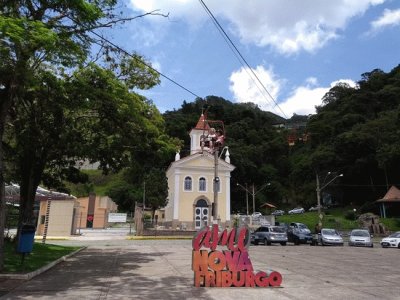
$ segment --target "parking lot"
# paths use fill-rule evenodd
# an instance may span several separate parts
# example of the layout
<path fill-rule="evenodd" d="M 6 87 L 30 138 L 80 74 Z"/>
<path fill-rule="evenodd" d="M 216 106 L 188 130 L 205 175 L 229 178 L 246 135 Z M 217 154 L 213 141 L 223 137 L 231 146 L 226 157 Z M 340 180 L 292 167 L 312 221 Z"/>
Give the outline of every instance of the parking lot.
<path fill-rule="evenodd" d="M 281 288 L 193 288 L 192 253 L 191 240 L 126 240 L 112 236 L 105 240 L 96 239 L 84 240 L 48 241 L 66 245 L 88 245 L 87 249 L 70 258 L 44 273 L 28 281 L 22 281 L 3 298 L 8 299 L 75 299 L 79 297 L 89 299 L 262 299 L 399 299 L 400 265 L 400 249 L 384 249 L 377 245 L 373 248 L 331 247 L 287 244 L 287 246 L 276 245 L 268 246 L 250 246 L 249 253 L 255 271 L 275 270 L 283 275 Z"/>
<path fill-rule="evenodd" d="M 290 299 L 372 299 L 376 298 L 385 299 L 400 299 L 400 271 L 399 249 L 384 249 L 377 245 L 373 248 L 358 248 L 346 246 L 330 247 L 302 245 L 298 246 L 286 246 L 274 245 L 272 246 L 250 246 L 250 253 L 253 264 L 262 268 L 269 267 L 280 272 L 283 276 L 283 289 L 278 293 L 286 296 Z"/>

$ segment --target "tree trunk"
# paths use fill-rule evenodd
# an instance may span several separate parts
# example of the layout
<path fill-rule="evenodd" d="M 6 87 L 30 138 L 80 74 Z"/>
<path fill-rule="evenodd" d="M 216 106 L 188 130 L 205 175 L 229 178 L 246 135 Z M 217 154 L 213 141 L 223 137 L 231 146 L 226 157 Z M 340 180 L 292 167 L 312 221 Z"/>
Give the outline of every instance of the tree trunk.
<path fill-rule="evenodd" d="M 34 207 L 36 196 L 36 191 L 39 184 L 41 180 L 44 169 L 45 163 L 43 163 L 44 160 L 39 158 L 34 154 L 36 149 L 31 149 L 29 154 L 24 156 L 27 158 L 25 160 L 20 167 L 21 178 L 20 189 L 20 207 L 19 212 L 18 231 L 17 236 L 19 237 L 21 225 L 26 224 L 31 224 L 36 226 L 36 222 L 34 214 Z M 40 154 L 45 155 L 45 152 Z"/>
<path fill-rule="evenodd" d="M 4 237 L 6 209 L 5 198 L 5 179 L 4 154 L 3 145 L 2 143 L 4 134 L 6 119 L 12 102 L 11 97 L 7 97 L 7 93 L 5 89 L 0 95 L 2 99 L 0 106 L 0 273 L 4 268 Z"/>

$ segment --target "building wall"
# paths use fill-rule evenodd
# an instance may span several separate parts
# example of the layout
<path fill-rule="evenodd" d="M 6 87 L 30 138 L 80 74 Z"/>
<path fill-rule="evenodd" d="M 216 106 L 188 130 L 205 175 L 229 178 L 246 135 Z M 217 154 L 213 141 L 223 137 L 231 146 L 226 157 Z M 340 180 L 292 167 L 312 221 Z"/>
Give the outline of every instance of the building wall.
<path fill-rule="evenodd" d="M 47 236 L 68 236 L 72 234 L 76 234 L 80 228 L 88 228 L 88 216 L 93 216 L 92 224 L 92 228 L 106 228 L 108 225 L 108 213 L 113 212 L 117 212 L 117 205 L 108 197 L 92 196 L 75 199 L 59 200 L 51 200 Z M 37 235 L 43 235 L 44 233 L 45 218 L 48 201 L 44 200 L 40 201 L 38 222 L 37 229 Z"/>
<path fill-rule="evenodd" d="M 74 211 L 75 199 L 70 199 L 68 200 L 52 200 L 50 205 L 50 209 L 48 225 L 47 236 L 70 236 L 73 228 L 73 221 Z M 39 216 L 37 232 L 40 236 L 44 234 L 44 226 L 45 218 L 47 207 L 47 201 L 41 201 L 40 204 Z"/>
<path fill-rule="evenodd" d="M 210 225 L 212 221 L 212 204 L 214 201 L 213 182 L 214 178 L 214 158 L 209 156 L 197 155 L 197 157 L 187 158 L 180 162 L 175 161 L 168 171 L 167 174 L 169 190 L 169 202 L 165 209 L 166 222 L 171 222 L 171 228 L 181 227 L 182 223 L 189 229 L 194 229 L 195 210 L 196 204 L 199 199 L 204 199 L 208 205 L 208 221 Z M 220 179 L 220 188 L 218 194 L 218 216 L 221 223 L 223 225 L 230 221 L 230 173 L 234 167 L 220 161 L 218 175 Z M 184 180 L 188 175 L 192 180 L 192 190 L 187 192 L 184 188 Z M 199 191 L 199 181 L 201 177 L 206 178 L 206 191 Z"/>
<path fill-rule="evenodd" d="M 78 222 L 78 228 L 105 228 L 109 226 L 107 221 L 108 217 L 108 213 L 113 212 L 117 212 L 117 205 L 109 197 L 105 196 L 97 196 L 93 194 L 88 197 L 82 197 L 77 199 L 80 208 L 79 212 L 79 216 L 77 216 Z"/>

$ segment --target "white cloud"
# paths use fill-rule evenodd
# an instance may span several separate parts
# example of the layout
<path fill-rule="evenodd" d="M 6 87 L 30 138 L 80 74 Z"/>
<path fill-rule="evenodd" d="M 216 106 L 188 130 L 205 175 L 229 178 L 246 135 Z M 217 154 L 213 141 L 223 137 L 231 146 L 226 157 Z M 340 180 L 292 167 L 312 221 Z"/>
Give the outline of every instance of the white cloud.
<path fill-rule="evenodd" d="M 267 93 L 248 68 L 243 67 L 237 71 L 233 72 L 229 78 L 231 83 L 229 90 L 233 93 L 233 97 L 236 102 L 252 102 L 258 105 L 262 110 L 274 110 L 274 102 L 268 94 L 269 93 L 275 100 L 284 81 L 277 78 L 273 72 L 272 68 L 266 69 L 262 66 L 257 66 L 253 71 L 257 76 L 267 90 Z"/>
<path fill-rule="evenodd" d="M 382 16 L 381 16 L 376 20 L 372 21 L 371 24 L 372 31 L 376 31 L 381 29 L 385 27 L 392 26 L 400 25 L 400 9 L 394 10 L 385 9 Z"/>
<path fill-rule="evenodd" d="M 316 113 L 315 107 L 321 105 L 323 96 L 333 87 L 339 83 L 346 83 L 352 87 L 356 87 L 356 83 L 350 79 L 342 79 L 332 82 L 329 87 L 314 87 L 317 83 L 316 77 L 311 79 L 312 86 L 310 85 L 310 81 L 308 78 L 306 81 L 306 85 L 297 87 L 291 94 L 288 98 L 284 100 L 279 104 L 282 109 L 288 117 L 291 117 L 294 113 L 300 115 L 307 115 Z"/>
<path fill-rule="evenodd" d="M 290 95 L 285 99 L 279 101 L 279 106 L 278 108 L 265 91 L 260 88 L 256 87 L 254 81 L 250 79 L 247 70 L 243 68 L 231 74 L 230 80 L 231 84 L 230 89 L 233 94 L 233 99 L 237 102 L 252 102 L 258 105 L 261 109 L 275 113 L 288 118 L 295 114 L 303 115 L 314 114 L 316 106 L 321 105 L 323 96 L 333 87 L 340 82 L 349 84 L 351 87 L 355 87 L 356 83 L 349 79 L 341 79 L 333 82 L 327 87 L 318 86 L 318 80 L 314 77 L 307 78 L 304 85 L 296 87 Z M 279 93 L 283 85 L 285 84 L 285 80 L 277 77 L 271 68 L 267 69 L 259 65 L 254 71 L 260 79 L 275 101 L 278 101 Z"/>
<path fill-rule="evenodd" d="M 310 88 L 306 86 L 301 86 L 296 88 L 290 97 L 283 102 L 279 104 L 282 109 L 289 118 L 295 113 L 299 115 L 307 115 L 315 113 L 315 106 L 320 105 L 322 98 L 329 89 L 329 88 L 320 87 L 316 88 Z"/>
<path fill-rule="evenodd" d="M 334 1 L 328 0 L 306 0 L 298 1 L 290 0 L 268 1 L 256 1 L 220 0 L 218 1 L 206 1 L 207 5 L 219 21 L 228 21 L 231 32 L 239 37 L 242 42 L 253 44 L 262 47 L 269 46 L 281 53 L 292 54 L 303 50 L 312 52 L 322 47 L 331 40 L 336 38 L 352 18 L 361 15 L 371 6 L 382 4 L 386 0 L 338 0 Z M 186 21 L 191 26 L 199 26 L 210 19 L 198 0 L 130 0 L 131 5 L 135 10 L 144 11 L 150 11 L 158 9 L 163 13 L 169 13 L 171 20 L 177 19 Z M 150 20 L 158 21 L 157 17 Z"/>

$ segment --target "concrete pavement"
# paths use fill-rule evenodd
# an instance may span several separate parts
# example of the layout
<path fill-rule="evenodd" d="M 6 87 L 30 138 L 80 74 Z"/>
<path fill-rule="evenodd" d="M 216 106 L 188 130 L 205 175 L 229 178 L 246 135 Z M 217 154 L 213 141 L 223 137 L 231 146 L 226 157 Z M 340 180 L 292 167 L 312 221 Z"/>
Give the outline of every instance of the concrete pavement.
<path fill-rule="evenodd" d="M 29 281 L 21 281 L 16 284 L 0 299 L 183 299 L 312 299 L 400 299 L 400 271 L 399 249 L 336 247 L 313 247 L 305 245 L 297 246 L 250 246 L 249 253 L 255 270 L 265 271 L 271 269 L 278 271 L 283 275 L 282 288 L 193 288 L 193 272 L 191 268 L 191 240 L 130 240 L 111 238 L 107 240 L 75 240 L 52 242 L 62 244 L 84 244 L 89 247 Z"/>

